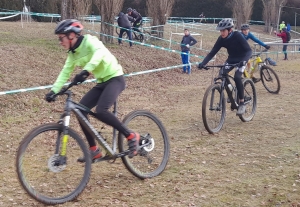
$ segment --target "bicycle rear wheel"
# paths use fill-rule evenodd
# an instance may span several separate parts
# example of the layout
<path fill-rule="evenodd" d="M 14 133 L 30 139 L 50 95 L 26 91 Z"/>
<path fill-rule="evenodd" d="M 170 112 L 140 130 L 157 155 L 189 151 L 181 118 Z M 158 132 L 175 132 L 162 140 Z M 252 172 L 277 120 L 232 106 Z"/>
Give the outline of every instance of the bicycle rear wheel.
<path fill-rule="evenodd" d="M 55 149 L 57 146 L 57 142 L 60 146 L 61 142 L 56 140 L 62 140 L 63 128 L 61 124 L 53 123 L 41 125 L 27 134 L 21 142 L 17 152 L 16 163 L 17 174 L 20 182 L 23 187 L 31 197 L 45 204 L 58 204 L 67 202 L 74 199 L 83 191 L 89 180 L 91 169 L 91 159 L 86 159 L 86 163 L 78 163 L 77 158 L 82 156 L 86 157 L 90 157 L 90 153 L 85 144 L 78 134 L 71 129 L 68 129 L 69 135 L 67 146 L 66 160 L 60 164 L 61 158 L 59 154 L 55 154 Z"/>
<path fill-rule="evenodd" d="M 169 150 L 170 152 L 169 139 L 167 133 L 163 125 L 159 119 L 153 114 L 147 111 L 141 110 L 137 110 L 130 113 L 124 118 L 123 122 L 127 127 L 135 132 L 139 133 L 141 137 L 140 141 L 140 145 L 146 145 L 139 150 L 137 155 L 131 159 L 127 156 L 122 157 L 122 160 L 127 169 L 134 175 L 139 178 L 142 179 L 154 177 L 162 173 L 166 166 L 169 158 Z M 120 132 L 118 138 L 119 151 L 123 152 L 128 149 L 127 140 Z"/>
<path fill-rule="evenodd" d="M 268 92 L 276 94 L 279 93 L 280 89 L 280 82 L 278 76 L 274 70 L 268 66 L 264 65 L 261 68 L 260 72 L 260 76 L 263 84 L 266 89 Z"/>
<path fill-rule="evenodd" d="M 143 42 L 144 41 L 145 42 L 149 42 L 151 38 L 151 33 L 149 32 L 144 32 Z"/>
<path fill-rule="evenodd" d="M 202 117 L 205 128 L 208 132 L 212 134 L 217 133 L 222 129 L 225 119 L 226 113 L 226 108 L 225 97 L 223 96 L 222 100 L 220 100 L 221 96 L 221 89 L 220 85 L 216 84 L 212 84 L 206 91 L 203 98 L 202 105 Z"/>
<path fill-rule="evenodd" d="M 246 105 L 246 110 L 244 114 L 240 115 L 239 114 L 239 118 L 244 122 L 247 122 L 252 120 L 255 114 L 257 105 L 257 99 L 255 86 L 252 80 L 248 79 L 243 79 L 244 91 L 244 102 Z"/>

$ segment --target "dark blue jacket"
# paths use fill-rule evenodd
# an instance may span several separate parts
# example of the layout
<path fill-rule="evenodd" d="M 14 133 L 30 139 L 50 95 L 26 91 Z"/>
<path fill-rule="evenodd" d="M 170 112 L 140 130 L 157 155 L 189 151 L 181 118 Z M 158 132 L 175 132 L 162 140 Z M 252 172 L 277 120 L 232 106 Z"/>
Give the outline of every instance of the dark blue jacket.
<path fill-rule="evenodd" d="M 117 21 L 118 22 L 118 26 L 121 27 L 129 29 L 131 28 L 131 24 L 129 20 L 127 15 L 122 12 L 120 12 L 119 15 L 119 17 Z"/>
<path fill-rule="evenodd" d="M 197 42 L 190 34 L 188 35 L 184 35 L 181 42 L 181 50 L 182 52 L 186 52 L 190 50 L 191 49 L 185 46 L 188 44 L 190 45 L 188 46 L 192 46 L 196 44 Z"/>
<path fill-rule="evenodd" d="M 215 44 L 210 52 L 204 59 L 202 63 L 204 65 L 206 65 L 215 55 L 222 47 L 226 48 L 229 56 L 226 62 L 230 64 L 233 64 L 238 63 L 242 61 L 248 61 L 252 55 L 252 51 L 246 39 L 242 36 L 240 32 L 236 31 L 231 33 L 230 33 L 227 38 L 223 38 L 220 36 L 217 40 Z"/>
<path fill-rule="evenodd" d="M 143 19 L 142 18 L 142 17 L 140 13 L 138 13 L 135 9 L 133 10 L 132 11 L 130 16 L 134 18 L 135 20 L 135 22 L 137 22 Z"/>
<path fill-rule="evenodd" d="M 262 46 L 264 47 L 267 45 L 261 41 L 254 36 L 250 31 L 247 36 L 246 34 L 245 36 L 245 34 L 241 32 L 242 36 L 247 40 L 250 39 Z"/>

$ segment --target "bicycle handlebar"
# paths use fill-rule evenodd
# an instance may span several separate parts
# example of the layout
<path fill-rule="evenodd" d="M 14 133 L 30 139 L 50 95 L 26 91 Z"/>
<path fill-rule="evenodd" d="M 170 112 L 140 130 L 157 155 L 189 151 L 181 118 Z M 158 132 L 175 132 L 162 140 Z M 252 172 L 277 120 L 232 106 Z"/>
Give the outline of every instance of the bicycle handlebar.
<path fill-rule="evenodd" d="M 215 67 L 222 68 L 228 66 L 233 67 L 237 67 L 241 65 L 241 64 L 246 65 L 246 61 L 244 61 L 237 63 L 233 64 L 229 64 L 219 65 L 208 65 L 203 68 L 206 69 L 207 69 Z"/>
<path fill-rule="evenodd" d="M 77 85 L 77 83 L 73 82 L 71 82 L 67 87 L 63 88 L 56 94 L 55 95 L 56 98 L 57 96 L 66 94 L 66 93 L 69 89 L 75 85 Z"/>
<path fill-rule="evenodd" d="M 268 50 L 269 49 L 265 49 L 260 52 L 256 54 L 253 54 L 251 57 L 251 58 L 260 56 L 261 54 L 267 52 Z"/>

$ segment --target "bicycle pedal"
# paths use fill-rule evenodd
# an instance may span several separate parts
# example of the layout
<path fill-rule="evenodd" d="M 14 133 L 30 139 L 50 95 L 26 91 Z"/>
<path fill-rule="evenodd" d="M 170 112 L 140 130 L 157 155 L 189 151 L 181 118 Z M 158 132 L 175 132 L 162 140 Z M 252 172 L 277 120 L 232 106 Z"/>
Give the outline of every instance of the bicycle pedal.
<path fill-rule="evenodd" d="M 92 160 L 92 164 L 93 163 L 104 161 L 107 161 L 112 159 L 113 158 L 107 155 L 105 156 L 103 156 L 99 158 Z"/>

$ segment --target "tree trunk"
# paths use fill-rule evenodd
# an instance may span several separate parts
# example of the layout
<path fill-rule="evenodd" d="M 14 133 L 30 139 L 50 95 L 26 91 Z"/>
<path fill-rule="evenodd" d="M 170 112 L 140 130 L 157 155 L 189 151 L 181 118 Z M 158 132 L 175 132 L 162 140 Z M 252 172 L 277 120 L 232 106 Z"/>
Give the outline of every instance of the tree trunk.
<path fill-rule="evenodd" d="M 98 8 L 100 12 L 101 18 L 101 26 L 100 33 L 102 33 L 102 35 L 100 35 L 100 40 L 105 43 L 113 43 L 113 39 L 112 37 L 114 34 L 114 24 L 114 19 L 118 14 L 121 10 L 124 2 L 124 0 L 95 0 L 94 2 L 95 4 Z"/>
<path fill-rule="evenodd" d="M 265 22 L 265 32 L 270 32 L 270 31 L 272 27 L 276 29 L 278 25 L 279 17 L 279 8 L 281 4 L 282 6 L 286 4 L 286 0 L 262 0 L 264 7 L 263 15 L 263 19 Z"/>
<path fill-rule="evenodd" d="M 61 9 L 61 20 L 67 19 L 71 19 L 74 18 L 73 7 L 72 0 L 62 0 Z"/>
<path fill-rule="evenodd" d="M 252 15 L 253 7 L 254 0 L 231 0 L 228 4 L 232 9 L 233 7 L 233 18 L 237 19 L 236 20 L 235 27 L 238 29 L 240 29 L 241 25 L 247 23 L 251 16 Z"/>
<path fill-rule="evenodd" d="M 168 16 L 170 16 L 174 4 L 174 0 L 146 0 L 146 1 L 148 12 L 147 12 L 149 17 L 153 17 L 151 18 L 153 19 L 152 26 L 160 26 L 155 28 L 158 37 L 163 38 L 164 34 L 164 26 L 167 20 Z"/>

